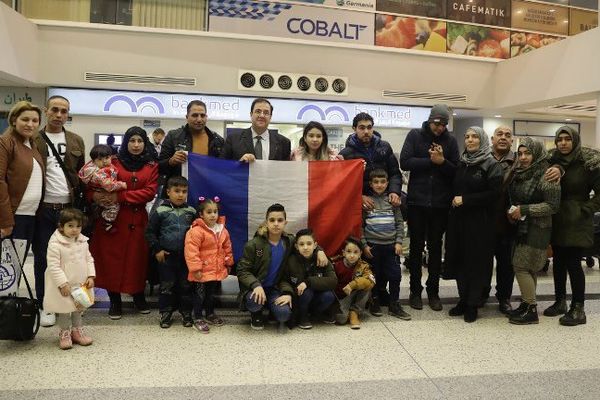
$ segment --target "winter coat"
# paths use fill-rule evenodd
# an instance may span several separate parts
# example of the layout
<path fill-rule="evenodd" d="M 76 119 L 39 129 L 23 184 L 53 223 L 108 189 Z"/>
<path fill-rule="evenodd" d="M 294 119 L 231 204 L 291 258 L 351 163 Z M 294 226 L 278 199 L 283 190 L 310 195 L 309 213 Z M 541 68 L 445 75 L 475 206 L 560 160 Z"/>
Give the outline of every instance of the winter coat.
<path fill-rule="evenodd" d="M 338 281 L 335 292 L 339 300 L 347 296 L 342 289 L 349 284 L 353 291 L 356 290 L 369 290 L 373 288 L 375 284 L 375 279 L 369 264 L 361 259 L 356 264 L 354 268 L 350 268 L 345 265 L 343 257 L 335 263 L 334 266 L 335 271 Z"/>
<path fill-rule="evenodd" d="M 461 162 L 454 178 L 453 191 L 453 196 L 462 196 L 463 205 L 450 209 L 446 237 L 446 268 L 445 275 L 453 276 L 460 276 L 471 282 L 475 281 L 479 284 L 483 283 L 487 275 L 491 273 L 495 243 L 495 201 L 498 197 L 503 177 L 502 168 L 490 157 L 482 163 L 469 166 Z"/>
<path fill-rule="evenodd" d="M 240 290 L 238 298 L 243 311 L 245 308 L 245 298 L 248 292 L 261 285 L 261 283 L 267 276 L 271 258 L 271 251 L 268 239 L 266 227 L 263 226 L 258 229 L 253 238 L 245 244 L 243 254 L 237 265 L 237 274 Z M 285 250 L 281 267 L 276 282 L 276 287 L 284 294 L 293 295 L 294 291 L 291 285 L 283 278 L 287 259 L 290 255 L 294 247 L 295 237 L 289 234 L 283 234 L 281 238 Z"/>
<path fill-rule="evenodd" d="M 18 208 L 29 183 L 33 169 L 33 160 L 39 164 L 42 172 L 43 177 L 45 173 L 45 165 L 34 141 L 30 139 L 31 148 L 24 145 L 21 135 L 13 131 L 0 135 L 0 228 L 14 227 L 14 214 Z M 41 200 L 44 196 L 44 187 L 42 187 Z"/>
<path fill-rule="evenodd" d="M 125 182 L 119 181 L 117 179 L 117 172 L 113 165 L 102 168 L 97 167 L 92 159 L 82 167 L 78 175 L 81 180 L 92 188 L 99 188 L 109 192 L 117 191 L 126 189 L 127 186 Z"/>
<path fill-rule="evenodd" d="M 199 282 L 220 281 L 224 280 L 228 275 L 229 270 L 234 264 L 232 251 L 232 247 L 229 233 L 225 227 L 225 218 L 221 216 L 216 222 L 222 227 L 218 234 L 211 230 L 201 218 L 196 219 L 187 233 L 185 237 L 185 257 L 189 272 L 188 277 L 189 281 Z M 201 272 L 200 280 L 193 274 L 198 271 Z"/>
<path fill-rule="evenodd" d="M 306 283 L 307 287 L 317 291 L 324 291 L 335 290 L 337 283 L 337 278 L 332 264 L 328 263 L 325 267 L 318 267 L 316 264 L 316 251 L 309 260 L 295 251 L 289 257 L 285 266 L 285 279 L 295 288 L 302 283 Z"/>
<path fill-rule="evenodd" d="M 513 265 L 523 267 L 531 267 L 535 270 L 540 269 L 544 264 L 547 258 L 547 248 L 550 243 L 552 231 L 552 215 L 558 211 L 560 203 L 561 190 L 559 182 L 552 183 L 545 180 L 544 173 L 547 167 L 545 162 L 539 172 L 527 179 L 520 179 L 517 174 L 509 186 L 511 205 L 519 206 L 521 215 L 525 217 L 525 220 L 518 221 L 517 225 L 513 258 Z"/>
<path fill-rule="evenodd" d="M 388 142 L 381 139 L 381 135 L 377 132 L 375 132 L 368 147 L 365 147 L 358 139 L 356 134 L 351 135 L 346 142 L 346 147 L 340 151 L 339 155 L 346 160 L 355 159 L 362 159 L 366 161 L 366 166 L 363 176 L 363 194 L 367 195 L 370 193 L 369 180 L 369 174 L 376 169 L 382 169 L 387 172 L 389 184 L 387 191 L 401 195 L 402 179 L 397 159 L 394 154 L 391 146 Z"/>
<path fill-rule="evenodd" d="M 587 248 L 593 246 L 593 213 L 600 211 L 600 168 L 591 168 L 582 157 L 578 157 L 567 166 L 563 167 L 565 172 L 560 181 L 561 189 L 561 199 L 559 211 L 553 216 L 552 244 L 558 246 Z M 593 189 L 595 195 L 590 200 L 590 193 Z M 550 161 L 551 165 L 555 161 L 553 156 Z"/>
<path fill-rule="evenodd" d="M 106 231 L 102 220 L 98 220 L 95 225 L 90 246 L 90 250 L 96 262 L 97 270 L 96 286 L 101 287 L 113 292 L 134 294 L 143 291 L 145 287 L 149 253 L 148 248 L 144 235 L 148 220 L 145 204 L 153 199 L 157 188 L 158 168 L 155 162 L 146 163 L 139 171 L 129 172 L 116 157 L 112 162 L 118 172 L 118 179 L 127 183 L 127 189 L 116 193 L 121 208 L 117 217 L 112 226 L 117 230 L 113 233 Z M 88 198 L 92 197 L 92 191 L 87 191 Z"/>
<path fill-rule="evenodd" d="M 150 254 L 154 255 L 163 250 L 170 252 L 183 252 L 186 235 L 196 216 L 196 210 L 185 203 L 178 207 L 172 205 L 169 200 L 164 200 L 151 216 L 145 234 L 146 240 L 150 249 Z"/>
<path fill-rule="evenodd" d="M 43 301 L 43 308 L 45 312 L 66 313 L 70 313 L 76 311 L 76 304 L 71 296 L 63 296 L 60 292 L 59 287 L 67 283 L 69 288 L 81 286 L 85 282 L 88 277 L 95 277 L 95 271 L 94 260 L 91 255 L 88 246 L 88 238 L 81 234 L 74 240 L 66 237 L 57 230 L 56 230 L 51 237 L 48 244 L 47 257 L 47 268 L 45 272 L 45 295 Z M 89 292 L 93 295 L 93 289 Z"/>
<path fill-rule="evenodd" d="M 407 202 L 409 206 L 417 206 L 439 208 L 448 208 L 451 204 L 453 191 L 452 187 L 454 177 L 459 160 L 459 154 L 456 139 L 446 130 L 439 136 L 435 136 L 429 127 L 429 122 L 425 121 L 420 129 L 413 129 L 407 134 L 400 156 L 400 167 L 405 171 L 410 171 L 410 176 L 408 186 Z M 429 149 L 434 142 L 442 147 L 445 160 L 441 165 L 433 164 L 430 158 Z"/>
<path fill-rule="evenodd" d="M 508 193 L 508 188 L 513 176 L 515 165 L 516 167 L 516 156 L 514 152 L 510 151 L 500 159 L 495 158 L 496 162 L 500 165 L 503 171 L 503 179 L 501 191 L 496 203 L 496 237 L 503 236 L 511 236 L 514 231 L 514 225 L 510 224 L 506 212 L 510 205 Z"/>

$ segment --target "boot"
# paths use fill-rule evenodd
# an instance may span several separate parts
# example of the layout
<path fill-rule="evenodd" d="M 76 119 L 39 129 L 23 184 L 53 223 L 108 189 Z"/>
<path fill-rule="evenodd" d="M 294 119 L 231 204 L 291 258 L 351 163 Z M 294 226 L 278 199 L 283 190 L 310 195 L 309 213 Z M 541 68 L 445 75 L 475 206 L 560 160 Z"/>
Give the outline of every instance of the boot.
<path fill-rule="evenodd" d="M 559 320 L 559 324 L 566 326 L 574 326 L 582 324 L 586 324 L 586 316 L 584 310 L 584 303 L 577 303 L 573 302 L 570 307 L 569 311 L 563 316 Z"/>
<path fill-rule="evenodd" d="M 567 312 L 567 306 L 565 298 L 557 298 L 555 302 L 551 306 L 544 310 L 543 315 L 545 316 L 552 317 L 564 314 Z"/>
<path fill-rule="evenodd" d="M 498 299 L 499 303 L 498 310 L 503 314 L 509 316 L 512 311 L 512 307 L 509 299 Z"/>
<path fill-rule="evenodd" d="M 409 314 L 403 310 L 401 306 L 399 301 L 395 301 L 390 303 L 388 310 L 389 315 L 391 315 L 398 318 L 406 321 L 411 320 L 411 318 L 410 314 Z"/>
<path fill-rule="evenodd" d="M 369 311 L 373 316 L 380 317 L 383 315 L 379 301 L 380 300 L 376 297 L 372 297 L 371 302 L 369 307 Z"/>
<path fill-rule="evenodd" d="M 352 309 L 349 313 L 349 322 L 351 329 L 360 329 L 360 322 L 359 317 L 357 311 L 353 310 Z"/>
<path fill-rule="evenodd" d="M 526 311 L 528 305 L 529 304 L 523 301 L 522 301 L 519 306 L 515 309 L 514 309 L 507 314 L 505 315 L 509 318 L 513 316 L 519 315 Z"/>
<path fill-rule="evenodd" d="M 428 294 L 428 300 L 430 308 L 435 311 L 441 311 L 443 308 L 438 294 L 436 293 L 430 293 L 432 294 Z"/>
<path fill-rule="evenodd" d="M 466 307 L 465 304 L 459 301 L 456 306 L 450 309 L 448 314 L 450 315 L 448 316 L 460 316 L 465 314 Z"/>
<path fill-rule="evenodd" d="M 60 349 L 65 350 L 73 348 L 72 343 L 71 334 L 70 330 L 61 330 L 59 334 L 59 345 Z"/>
<path fill-rule="evenodd" d="M 478 311 L 476 306 L 473 306 L 469 307 L 469 306 L 465 308 L 465 309 L 463 317 L 464 321 L 468 323 L 471 323 L 476 321 L 478 315 Z"/>
<path fill-rule="evenodd" d="M 524 306 L 521 313 L 513 312 L 509 317 L 509 322 L 513 324 L 521 325 L 532 324 L 539 324 L 539 319 L 536 304 L 531 304 L 523 302 L 520 306 Z"/>
<path fill-rule="evenodd" d="M 71 337 L 72 343 L 74 343 L 83 346 L 87 346 L 92 344 L 93 342 L 92 338 L 90 337 L 85 334 L 82 327 L 73 327 L 71 331 Z"/>
<path fill-rule="evenodd" d="M 409 298 L 409 303 L 410 307 L 414 309 L 421 310 L 423 309 L 423 304 L 422 300 L 421 295 L 420 293 L 412 293 L 411 291 Z"/>

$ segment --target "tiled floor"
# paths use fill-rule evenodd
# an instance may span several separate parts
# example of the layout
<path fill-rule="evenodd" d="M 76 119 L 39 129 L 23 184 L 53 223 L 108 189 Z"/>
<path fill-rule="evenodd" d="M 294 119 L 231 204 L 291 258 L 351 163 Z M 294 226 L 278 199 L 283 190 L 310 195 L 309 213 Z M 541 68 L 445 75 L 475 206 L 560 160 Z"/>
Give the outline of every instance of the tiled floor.
<path fill-rule="evenodd" d="M 0 342 L 0 399 L 207 399 L 405 399 L 600 399 L 600 270 L 586 268 L 589 299 L 586 304 L 588 325 L 571 328 L 559 326 L 558 319 L 541 317 L 539 326 L 513 326 L 496 311 L 497 304 L 490 303 L 482 310 L 480 319 L 475 324 L 466 324 L 459 318 L 448 318 L 447 311 L 456 299 L 454 281 L 443 281 L 444 312 L 409 310 L 414 320 L 406 322 L 387 316 L 380 318 L 365 316 L 361 330 L 318 324 L 310 331 L 295 329 L 283 335 L 277 334 L 274 325 L 255 333 L 248 327 L 248 316 L 231 309 L 223 310 L 226 326 L 213 328 L 207 336 L 182 326 L 178 319 L 168 331 L 158 328 L 158 312 L 143 316 L 129 308 L 121 321 L 110 321 L 106 315 L 105 301 L 87 312 L 84 321 L 96 342 L 90 347 L 62 351 L 57 348 L 57 328 L 42 328 L 34 341 L 28 343 Z M 542 276 L 539 281 L 540 311 L 551 303 L 552 278 Z M 404 276 L 402 298 L 406 299 L 408 275 Z"/>

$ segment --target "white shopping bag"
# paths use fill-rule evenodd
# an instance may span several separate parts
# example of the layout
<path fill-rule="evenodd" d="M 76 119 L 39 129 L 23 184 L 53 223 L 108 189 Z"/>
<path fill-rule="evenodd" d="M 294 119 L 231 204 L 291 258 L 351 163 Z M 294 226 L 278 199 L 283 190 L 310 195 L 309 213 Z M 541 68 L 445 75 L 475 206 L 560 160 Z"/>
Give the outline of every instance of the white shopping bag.
<path fill-rule="evenodd" d="M 25 253 L 27 242 L 26 240 L 14 239 L 14 247 L 10 239 L 4 239 L 1 244 L 0 265 L 0 296 L 14 296 L 18 295 L 18 289 L 22 271 L 21 261 L 25 259 Z"/>

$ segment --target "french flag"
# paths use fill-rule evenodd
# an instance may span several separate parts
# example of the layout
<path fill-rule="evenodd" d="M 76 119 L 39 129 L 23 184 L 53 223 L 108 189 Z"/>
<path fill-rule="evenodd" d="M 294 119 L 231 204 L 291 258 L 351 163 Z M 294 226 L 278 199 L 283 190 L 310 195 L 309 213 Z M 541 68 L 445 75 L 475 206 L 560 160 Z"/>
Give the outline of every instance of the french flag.
<path fill-rule="evenodd" d="M 258 160 L 252 163 L 226 160 L 190 153 L 188 157 L 187 168 L 184 163 L 183 173 L 189 180 L 189 204 L 196 207 L 199 197 L 213 198 L 217 195 L 220 199 L 220 214 L 226 216 L 226 225 L 231 237 L 235 260 L 242 256 L 244 244 L 253 237 L 258 226 L 265 221 L 266 208 L 275 203 L 281 203 L 286 209 L 288 223 L 285 230 L 293 234 L 300 229 L 310 227 L 314 231 L 317 242 L 330 257 L 337 253 L 348 235 L 360 236 L 362 221 L 361 207 L 362 181 L 364 168 L 362 160 L 334 161 L 313 161 L 307 162 Z"/>

